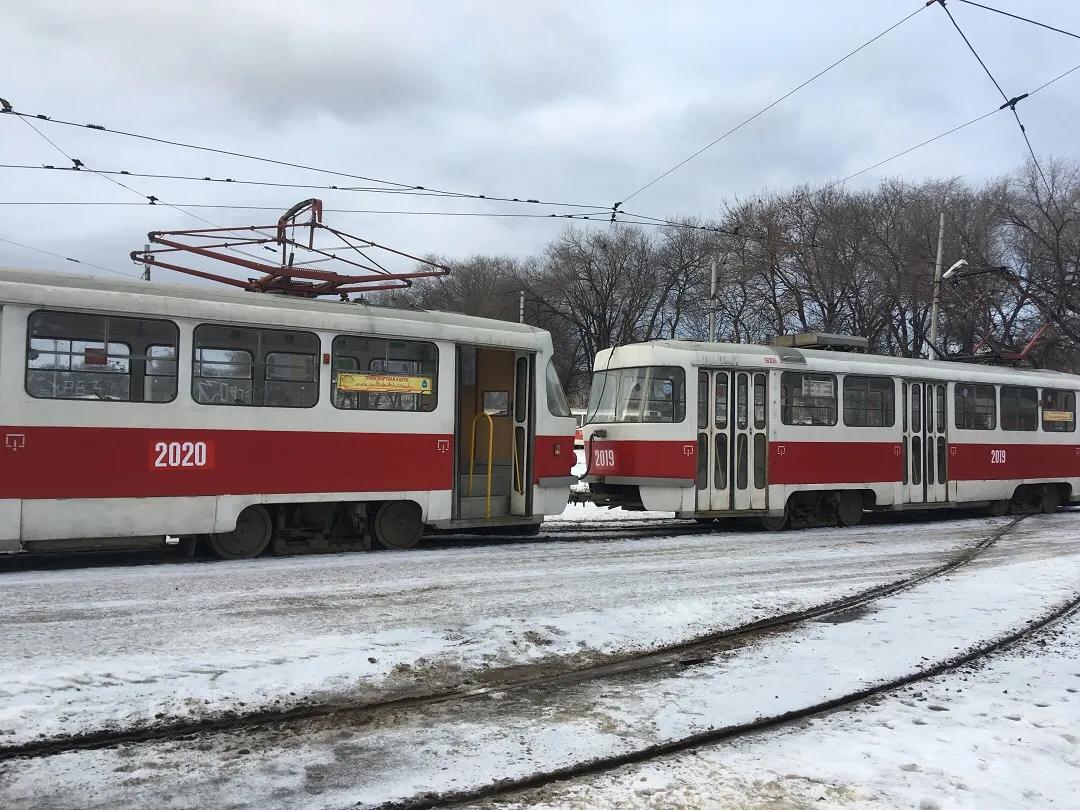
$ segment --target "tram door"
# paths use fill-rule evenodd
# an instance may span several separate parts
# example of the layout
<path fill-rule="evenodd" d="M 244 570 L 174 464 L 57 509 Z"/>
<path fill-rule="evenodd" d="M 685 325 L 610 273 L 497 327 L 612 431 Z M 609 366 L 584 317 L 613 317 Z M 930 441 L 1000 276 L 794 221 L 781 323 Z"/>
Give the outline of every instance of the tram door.
<path fill-rule="evenodd" d="M 514 387 L 512 426 L 513 431 L 512 450 L 513 471 L 511 494 L 511 514 L 521 516 L 531 514 L 530 499 L 532 477 L 531 472 L 534 425 L 533 409 L 534 391 L 534 355 L 518 352 L 515 356 Z"/>
<path fill-rule="evenodd" d="M 946 384 L 909 380 L 902 384 L 904 444 L 903 450 L 904 462 L 903 480 L 906 492 L 905 503 L 943 503 L 947 501 L 947 451 Z"/>
<path fill-rule="evenodd" d="M 724 511 L 763 510 L 767 508 L 767 377 L 765 373 L 720 370 L 698 372 L 697 511 Z"/>

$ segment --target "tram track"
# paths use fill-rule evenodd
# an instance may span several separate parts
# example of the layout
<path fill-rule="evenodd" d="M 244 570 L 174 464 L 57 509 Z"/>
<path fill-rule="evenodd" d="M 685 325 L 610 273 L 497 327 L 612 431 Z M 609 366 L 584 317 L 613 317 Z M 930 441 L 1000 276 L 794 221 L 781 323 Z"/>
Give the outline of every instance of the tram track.
<path fill-rule="evenodd" d="M 853 708 L 866 701 L 933 678 L 977 662 L 1017 643 L 1036 636 L 1040 632 L 1080 611 L 1080 594 L 1074 596 L 1021 627 L 975 647 L 962 654 L 889 680 L 800 708 L 758 718 L 750 722 L 712 728 L 676 739 L 646 746 L 630 752 L 595 758 L 571 765 L 521 777 L 494 781 L 478 788 L 423 794 L 416 797 L 364 806 L 364 810 L 433 810 L 437 808 L 456 808 L 500 799 L 521 800 L 521 794 L 571 780 L 604 774 L 625 766 L 643 764 L 660 758 L 726 742 L 755 733 L 772 730 L 828 713 Z"/>
<path fill-rule="evenodd" d="M 965 566 L 1008 534 L 1024 517 L 1017 517 L 967 548 L 952 555 L 946 562 L 902 579 L 808 608 L 766 618 L 644 653 L 626 655 L 572 669 L 548 667 L 535 674 L 518 675 L 519 668 L 484 673 L 487 682 L 484 686 L 444 690 L 427 694 L 359 704 L 328 701 L 242 713 L 230 712 L 206 718 L 169 721 L 124 729 L 107 729 L 0 746 L 0 761 L 51 756 L 63 753 L 107 748 L 127 744 L 167 742 L 211 733 L 241 731 L 324 718 L 353 723 L 372 717 L 412 711 L 438 704 L 476 699 L 498 692 L 522 691 L 586 682 L 664 667 L 693 665 L 730 649 L 749 644 L 763 634 L 794 628 L 804 623 L 860 608 L 871 602 L 905 591 Z"/>
<path fill-rule="evenodd" d="M 534 536 L 491 534 L 457 534 L 425 535 L 416 548 L 424 550 L 478 546 L 586 542 L 601 542 L 694 534 L 723 534 L 729 531 L 766 531 L 751 518 L 723 518 L 711 524 L 662 517 L 642 519 L 608 519 L 592 521 L 547 521 L 540 533 Z M 163 548 L 115 550 L 0 554 L 0 574 L 60 570 L 190 564 L 241 564 L 245 562 L 203 557 L 189 557 L 179 546 L 171 545 Z M 951 510 L 946 514 L 934 511 L 882 512 L 866 514 L 862 526 L 889 525 L 911 522 L 944 522 L 984 516 L 984 512 L 974 508 Z M 826 527 L 818 526 L 789 529 L 784 532 L 796 539 L 801 531 Z M 291 558 L 316 558 L 325 555 L 313 553 L 304 555 L 287 555 Z"/>

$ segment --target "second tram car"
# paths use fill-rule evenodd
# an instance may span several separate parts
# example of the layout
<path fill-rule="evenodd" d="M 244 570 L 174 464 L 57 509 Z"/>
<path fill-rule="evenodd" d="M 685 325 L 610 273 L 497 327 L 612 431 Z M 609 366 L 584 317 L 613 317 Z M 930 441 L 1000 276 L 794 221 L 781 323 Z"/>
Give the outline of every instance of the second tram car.
<path fill-rule="evenodd" d="M 585 438 L 590 499 L 600 505 L 670 512 L 703 520 L 731 516 L 759 516 L 768 528 L 779 529 L 791 522 L 834 520 L 845 526 L 859 523 L 865 511 L 985 506 L 997 515 L 1019 507 L 1047 510 L 1080 499 L 1080 440 L 1076 432 L 1076 392 L 1080 390 L 1080 377 L 1056 372 L 784 347 L 664 340 L 603 350 L 596 358 Z"/>
<path fill-rule="evenodd" d="M 563 512 L 573 479 L 575 423 L 553 368 L 550 334 L 539 328 L 448 313 L 400 310 L 342 301 L 324 301 L 181 285 L 0 269 L 0 551 L 53 551 L 160 545 L 167 535 L 206 542 L 222 558 L 369 546 L 409 548 L 426 526 L 457 531 L 497 526 L 534 533 L 545 515 Z"/>

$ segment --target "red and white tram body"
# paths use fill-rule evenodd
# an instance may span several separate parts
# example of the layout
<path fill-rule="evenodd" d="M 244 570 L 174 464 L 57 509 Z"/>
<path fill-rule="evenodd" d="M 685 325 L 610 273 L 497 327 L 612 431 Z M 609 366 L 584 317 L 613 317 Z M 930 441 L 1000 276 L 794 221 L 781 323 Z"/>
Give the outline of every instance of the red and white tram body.
<path fill-rule="evenodd" d="M 1062 373 L 793 348 L 668 340 L 619 347 L 597 355 L 585 437 L 591 498 L 598 504 L 677 513 L 681 517 L 761 516 L 767 526 L 780 527 L 788 520 L 830 515 L 849 525 L 860 520 L 864 509 L 903 509 L 986 505 L 997 514 L 1020 504 L 1048 509 L 1080 498 L 1080 439 L 1076 432 L 1076 392 L 1080 390 L 1080 377 Z"/>
<path fill-rule="evenodd" d="M 425 312 L 179 285 L 0 269 L 0 550 L 57 550 L 161 543 L 166 535 L 207 539 L 221 557 L 252 557 L 270 546 L 276 553 L 367 546 L 372 538 L 388 548 L 412 546 L 425 525 L 447 530 L 504 525 L 534 532 L 545 515 L 563 512 L 572 480 L 574 421 L 551 365 L 550 334 L 530 326 L 439 312 Z"/>

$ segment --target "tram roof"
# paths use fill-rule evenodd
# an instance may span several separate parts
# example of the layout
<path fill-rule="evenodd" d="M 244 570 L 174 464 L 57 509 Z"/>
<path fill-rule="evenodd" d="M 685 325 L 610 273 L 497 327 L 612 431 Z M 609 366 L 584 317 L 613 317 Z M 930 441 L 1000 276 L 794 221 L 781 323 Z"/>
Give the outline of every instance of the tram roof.
<path fill-rule="evenodd" d="M 727 365 L 775 368 L 797 371 L 801 369 L 845 373 L 864 373 L 952 380 L 961 378 L 973 382 L 1016 379 L 1017 383 L 1038 384 L 1041 376 L 1043 384 L 1080 384 L 1080 376 L 1052 370 L 995 366 L 985 364 L 896 357 L 874 354 L 761 345 L 664 339 L 617 347 L 613 358 L 615 367 L 642 364 L 631 357 L 636 354 L 650 354 L 657 359 L 647 364 L 661 364 L 665 361 L 685 363 L 689 354 L 689 365 L 721 366 Z M 594 370 L 601 371 L 606 367 L 608 350 L 602 350 L 595 358 Z"/>
<path fill-rule="evenodd" d="M 311 299 L 280 295 L 254 293 L 236 289 L 132 279 L 116 279 L 94 275 L 16 268 L 0 267 L 0 302 L 14 302 L 42 306 L 72 307 L 70 293 L 82 292 L 87 294 L 86 306 L 133 312 L 138 308 L 128 297 L 135 296 L 151 310 L 176 317 L 222 317 L 222 305 L 269 310 L 257 320 L 277 323 L 281 328 L 291 326 L 281 317 L 287 313 L 298 316 L 299 324 L 312 329 L 312 317 L 340 316 L 350 320 L 366 317 L 379 322 L 381 328 L 404 332 L 413 324 L 429 324 L 433 327 L 453 327 L 491 331 L 520 336 L 519 340 L 534 341 L 547 331 L 530 325 L 433 310 L 400 309 L 357 302 Z M 214 315 L 193 309 L 200 304 L 211 305 Z M 128 302 L 119 308 L 102 303 L 108 299 Z M 325 324 L 328 329 L 343 328 L 336 317 L 333 323 Z"/>

